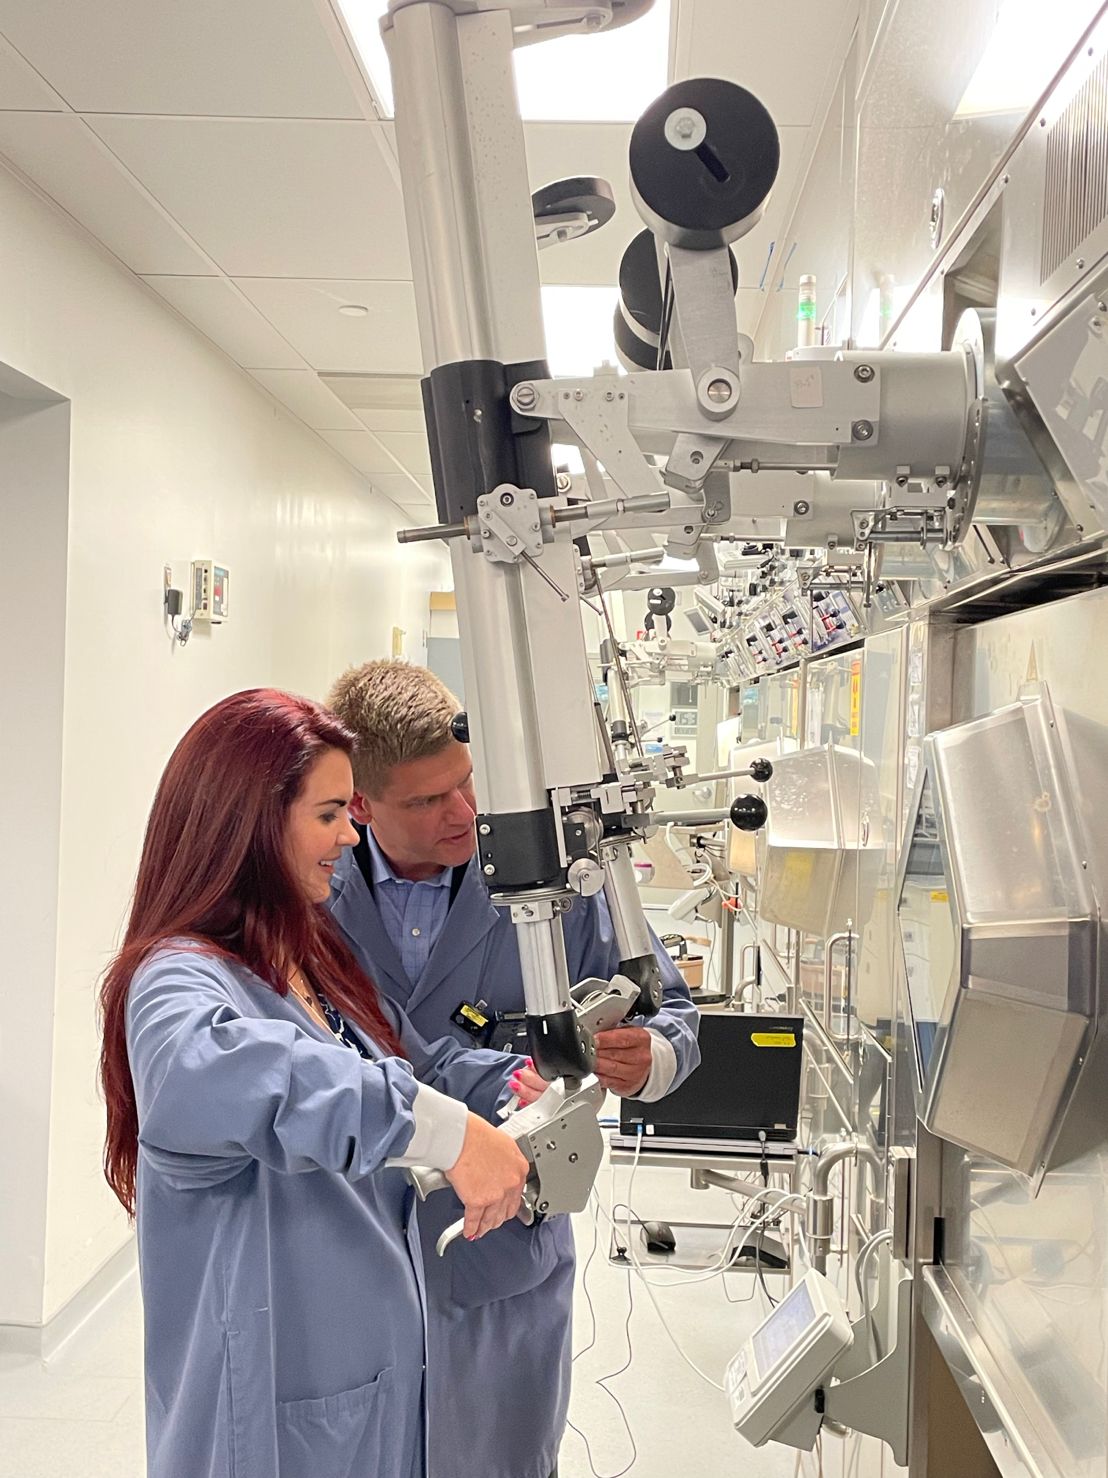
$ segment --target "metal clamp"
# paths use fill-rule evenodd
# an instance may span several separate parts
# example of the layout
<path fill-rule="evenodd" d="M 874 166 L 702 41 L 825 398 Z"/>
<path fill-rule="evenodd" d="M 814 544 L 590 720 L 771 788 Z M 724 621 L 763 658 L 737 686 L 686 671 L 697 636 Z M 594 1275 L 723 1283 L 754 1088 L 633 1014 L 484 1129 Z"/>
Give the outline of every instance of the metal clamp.
<path fill-rule="evenodd" d="M 533 558 L 542 553 L 543 532 L 537 493 L 532 489 L 521 489 L 509 484 L 501 484 L 490 493 L 481 495 L 477 501 L 479 535 L 486 557 L 496 562 L 516 563 L 526 556 Z"/>

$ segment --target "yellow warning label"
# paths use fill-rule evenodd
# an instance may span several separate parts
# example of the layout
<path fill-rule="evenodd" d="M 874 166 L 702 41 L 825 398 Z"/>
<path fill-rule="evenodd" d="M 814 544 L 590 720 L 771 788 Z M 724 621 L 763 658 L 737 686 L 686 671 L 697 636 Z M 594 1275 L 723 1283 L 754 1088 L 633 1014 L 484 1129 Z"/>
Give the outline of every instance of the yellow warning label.
<path fill-rule="evenodd" d="M 795 1033 L 783 1031 L 781 1032 L 762 1032 L 752 1033 L 751 1040 L 754 1045 L 761 1048 L 792 1048 L 796 1046 Z"/>
<path fill-rule="evenodd" d="M 489 1019 L 473 1007 L 467 1004 L 463 1004 L 460 1008 L 460 1014 L 465 1017 L 479 1027 L 485 1027 Z"/>
<path fill-rule="evenodd" d="M 850 681 L 850 736 L 857 736 L 860 732 L 861 667 L 861 660 L 856 660 L 852 663 Z"/>
<path fill-rule="evenodd" d="M 930 898 L 933 903 L 945 903 L 949 901 L 949 896 L 947 890 L 935 890 L 930 893 Z"/>

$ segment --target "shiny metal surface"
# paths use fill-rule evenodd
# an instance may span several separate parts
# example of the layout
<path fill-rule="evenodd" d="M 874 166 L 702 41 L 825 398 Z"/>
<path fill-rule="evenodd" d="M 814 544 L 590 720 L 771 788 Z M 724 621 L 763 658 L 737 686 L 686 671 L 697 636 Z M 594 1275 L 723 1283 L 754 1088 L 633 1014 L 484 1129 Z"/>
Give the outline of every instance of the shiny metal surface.
<path fill-rule="evenodd" d="M 1069 1478 L 1070 1469 L 1058 1467 L 1044 1442 L 1037 1435 L 1012 1383 L 1009 1363 L 998 1359 L 978 1331 L 948 1274 L 940 1267 L 924 1268 L 922 1310 L 924 1319 L 945 1358 L 969 1410 L 976 1423 L 1003 1478 Z"/>
<path fill-rule="evenodd" d="M 1044 1172 L 1086 1051 L 1095 998 L 1097 919 L 1057 715 L 1043 684 L 1024 686 L 1020 701 L 927 738 L 911 833 L 901 867 L 898 912 L 924 1101 L 921 1115 L 932 1132 L 1002 1162 L 1037 1181 Z"/>
<path fill-rule="evenodd" d="M 1100 1478 L 1108 1467 L 1108 1247 L 1104 1238 L 1108 1220 L 1108 1067 L 1103 1050 L 1104 999 L 1100 1000 L 1101 1025 L 1055 1153 L 1059 1168 L 1050 1170 L 1034 1197 L 1013 1173 L 949 1145 L 944 1152 L 942 1207 L 946 1229 L 945 1264 L 985 1350 L 1006 1370 L 1034 1429 L 1066 1478 Z M 1090 681 L 1090 658 L 1108 639 L 1108 593 L 1093 592 L 959 631 L 955 639 L 954 718 L 971 718 L 1013 703 L 1029 677 L 1048 684 L 1054 705 L 1065 716 L 1077 791 L 1085 821 L 1084 850 L 1090 887 L 1101 898 L 1108 871 L 1108 836 L 1098 821 L 1108 806 L 1108 693 L 1100 682 Z"/>
<path fill-rule="evenodd" d="M 830 744 L 780 757 L 765 792 L 769 815 L 761 836 L 760 911 L 764 919 L 824 938 L 851 930 L 858 922 L 860 873 L 876 869 L 878 844 L 868 829 L 863 830 L 861 812 L 876 809 L 876 769 L 854 750 Z M 874 889 L 868 874 L 862 888 L 862 903 L 871 905 Z"/>

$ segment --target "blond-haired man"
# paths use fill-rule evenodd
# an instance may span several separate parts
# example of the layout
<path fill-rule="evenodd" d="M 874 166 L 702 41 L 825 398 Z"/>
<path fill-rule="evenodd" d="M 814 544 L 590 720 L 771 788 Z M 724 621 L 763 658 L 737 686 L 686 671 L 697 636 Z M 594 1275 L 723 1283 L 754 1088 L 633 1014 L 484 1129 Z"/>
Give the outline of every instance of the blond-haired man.
<path fill-rule="evenodd" d="M 493 907 L 474 861 L 476 805 L 470 751 L 450 730 L 460 704 L 428 670 L 400 661 L 374 661 L 344 673 L 332 689 L 328 705 L 355 733 L 353 817 L 362 833 L 359 845 L 336 866 L 331 909 L 375 981 L 429 1041 L 447 1035 L 471 1044 L 469 1006 L 488 1018 L 524 1011 L 523 989 L 514 927 L 507 911 Z M 429 1478 L 545 1478 L 554 1470 L 568 1404 L 574 1255 L 569 1218 L 556 1216 L 531 1230 L 514 1221 L 478 1243 L 455 1243 L 443 1259 L 433 1253 L 436 1236 L 458 1213 L 453 1197 L 445 1191 L 430 1199 L 420 1216 L 428 1285 Z M 655 939 L 664 982 L 663 1008 L 648 1025 L 630 1024 L 599 1036 L 597 1074 L 611 1091 L 653 1099 L 662 1097 L 698 1065 L 697 1014 L 679 974 Z M 612 976 L 620 960 L 603 897 L 577 901 L 563 922 L 571 980 Z M 506 1023 L 497 1045 L 515 1029 Z"/>

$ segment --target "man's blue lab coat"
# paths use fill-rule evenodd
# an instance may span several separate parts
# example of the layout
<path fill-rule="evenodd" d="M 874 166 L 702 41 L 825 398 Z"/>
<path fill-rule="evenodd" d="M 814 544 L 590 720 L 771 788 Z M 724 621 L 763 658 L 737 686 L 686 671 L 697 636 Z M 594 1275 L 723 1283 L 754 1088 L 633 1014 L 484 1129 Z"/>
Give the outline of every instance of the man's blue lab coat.
<path fill-rule="evenodd" d="M 181 943 L 152 956 L 136 973 L 128 997 L 127 1039 L 138 1104 L 139 1143 L 137 1224 L 145 1323 L 148 1471 L 151 1478 L 308 1478 L 423 1478 L 425 1471 L 425 1319 L 420 1252 L 407 1173 L 385 1163 L 403 1156 L 414 1134 L 417 1079 L 465 1102 L 488 1119 L 507 1096 L 506 1076 L 520 1059 L 486 1051 L 460 1052 L 452 1040 L 426 1044 L 398 1019 L 399 1033 L 412 1062 L 383 1057 L 368 1040 L 369 1062 L 251 974 Z"/>
<path fill-rule="evenodd" d="M 547 1478 L 555 1466 L 569 1401 L 574 1250 L 570 1218 L 559 1215 L 531 1229 L 514 1220 L 475 1243 L 455 1242 L 440 1259 L 434 1251 L 437 1234 L 460 1214 L 458 1201 L 446 1191 L 431 1196 L 419 1213 L 428 1293 L 429 1478 Z M 461 1003 L 483 1001 L 496 1011 L 522 1010 L 523 988 L 515 931 L 508 910 L 494 907 L 472 859 L 418 984 L 409 980 L 351 849 L 336 863 L 330 908 L 381 992 L 399 1005 L 419 1033 L 431 1039 L 450 1034 L 460 1043 L 472 1039 L 450 1019 Z M 610 979 L 620 961 L 607 908 L 600 896 L 576 902 L 563 921 L 571 984 L 592 976 Z M 655 938 L 664 984 L 663 1009 L 648 1023 L 672 1043 L 677 1061 L 674 1088 L 698 1065 L 697 1011 L 677 970 Z"/>

